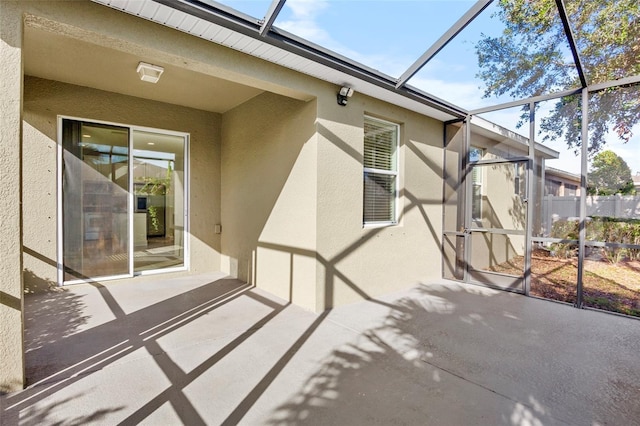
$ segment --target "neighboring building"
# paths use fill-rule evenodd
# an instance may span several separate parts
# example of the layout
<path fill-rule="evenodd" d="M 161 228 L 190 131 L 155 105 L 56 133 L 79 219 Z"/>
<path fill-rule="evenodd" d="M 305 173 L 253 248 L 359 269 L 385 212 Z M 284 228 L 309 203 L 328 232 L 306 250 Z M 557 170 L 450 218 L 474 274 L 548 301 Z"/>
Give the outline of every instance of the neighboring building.
<path fill-rule="evenodd" d="M 580 175 L 549 167 L 545 167 L 545 195 L 560 196 L 580 196 Z"/>
<path fill-rule="evenodd" d="M 635 191 L 636 189 L 636 194 L 640 194 L 640 172 L 635 172 L 637 173 L 633 176 L 632 177 L 634 185 Z"/>

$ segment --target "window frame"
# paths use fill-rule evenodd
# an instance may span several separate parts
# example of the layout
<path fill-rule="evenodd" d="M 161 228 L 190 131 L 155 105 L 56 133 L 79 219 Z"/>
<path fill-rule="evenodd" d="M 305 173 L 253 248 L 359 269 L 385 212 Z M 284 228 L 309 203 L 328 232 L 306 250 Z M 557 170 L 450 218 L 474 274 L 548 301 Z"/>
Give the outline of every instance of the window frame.
<path fill-rule="evenodd" d="M 482 165 L 476 164 L 484 158 L 485 152 L 484 148 L 474 146 L 470 146 L 469 151 L 469 162 L 472 168 L 471 179 L 471 206 L 470 210 L 471 214 L 471 220 L 475 222 L 482 222 L 483 204 L 484 175 Z M 475 210 L 476 202 L 479 213 L 477 218 L 475 214 Z M 479 191 L 477 197 L 475 192 L 476 187 Z M 479 157 L 475 158 L 477 154 Z"/>
<path fill-rule="evenodd" d="M 367 121 L 371 121 L 395 127 L 395 157 L 392 163 L 394 170 L 389 170 L 367 167 L 365 167 L 364 162 L 366 147 L 366 135 L 363 135 L 363 172 L 362 176 L 363 188 L 362 222 L 364 228 L 393 226 L 399 224 L 399 219 L 400 167 L 400 147 L 401 133 L 400 124 L 369 115 L 365 115 L 363 123 L 363 134 L 364 132 L 364 125 Z M 369 221 L 365 220 L 366 192 L 364 185 L 364 181 L 366 174 L 371 174 L 391 176 L 395 176 L 395 183 L 393 187 L 393 211 L 391 220 L 381 220 Z"/>

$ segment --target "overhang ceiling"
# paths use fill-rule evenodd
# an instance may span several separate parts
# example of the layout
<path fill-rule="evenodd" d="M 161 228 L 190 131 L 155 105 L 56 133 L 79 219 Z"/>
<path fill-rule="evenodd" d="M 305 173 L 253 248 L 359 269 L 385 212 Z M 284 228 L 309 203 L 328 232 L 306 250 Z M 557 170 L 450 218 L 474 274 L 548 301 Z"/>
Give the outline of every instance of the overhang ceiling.
<path fill-rule="evenodd" d="M 256 21 L 246 16 L 242 16 L 218 3 L 207 0 L 203 2 L 160 0 L 91 0 L 109 7 L 192 35 L 230 48 L 264 60 L 340 86 L 351 86 L 355 91 L 415 112 L 444 121 L 465 117 L 467 112 L 461 108 L 411 86 L 396 87 L 396 80 L 316 45 L 311 45 L 303 40 L 279 32 L 269 31 L 262 37 L 259 33 L 259 26 Z M 281 0 L 273 3 L 283 4 Z"/>
<path fill-rule="evenodd" d="M 28 75 L 143 98 L 219 113 L 227 111 L 261 93 L 262 90 L 171 65 L 156 62 L 153 58 L 145 58 L 25 25 L 24 74 Z M 162 66 L 165 70 L 159 82 L 155 84 L 141 81 L 136 71 L 137 66 L 140 61 Z"/>

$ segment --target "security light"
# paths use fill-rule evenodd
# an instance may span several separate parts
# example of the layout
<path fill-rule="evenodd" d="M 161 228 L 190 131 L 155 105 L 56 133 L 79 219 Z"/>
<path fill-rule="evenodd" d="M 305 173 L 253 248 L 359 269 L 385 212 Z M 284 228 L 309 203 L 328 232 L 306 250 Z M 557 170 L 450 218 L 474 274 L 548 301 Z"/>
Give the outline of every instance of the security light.
<path fill-rule="evenodd" d="M 140 62 L 136 70 L 139 75 L 141 80 L 152 83 L 157 83 L 161 76 L 164 71 L 164 68 L 160 66 L 149 64 L 144 62 Z"/>
<path fill-rule="evenodd" d="M 353 88 L 348 87 L 343 85 L 337 95 L 337 101 L 338 105 L 345 106 L 347 105 L 348 99 L 346 99 L 352 96 L 354 92 Z"/>

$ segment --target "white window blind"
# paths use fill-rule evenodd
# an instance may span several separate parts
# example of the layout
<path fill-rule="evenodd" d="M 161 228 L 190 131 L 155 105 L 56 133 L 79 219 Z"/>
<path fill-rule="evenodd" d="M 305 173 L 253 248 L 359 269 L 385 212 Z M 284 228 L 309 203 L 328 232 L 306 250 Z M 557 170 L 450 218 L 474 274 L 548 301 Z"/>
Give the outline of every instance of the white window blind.
<path fill-rule="evenodd" d="M 366 117 L 364 125 L 364 176 L 363 219 L 365 224 L 378 223 L 396 223 L 397 176 L 398 172 L 397 161 L 398 139 L 398 125 L 380 120 Z"/>
<path fill-rule="evenodd" d="M 483 179 L 482 166 L 474 165 L 471 173 L 472 181 L 472 220 L 482 220 L 482 183 Z M 470 161 L 473 162 L 480 161 L 483 157 L 484 151 L 480 148 L 470 147 Z"/>

